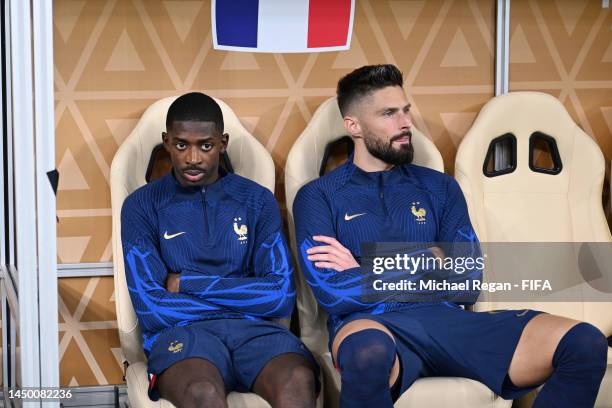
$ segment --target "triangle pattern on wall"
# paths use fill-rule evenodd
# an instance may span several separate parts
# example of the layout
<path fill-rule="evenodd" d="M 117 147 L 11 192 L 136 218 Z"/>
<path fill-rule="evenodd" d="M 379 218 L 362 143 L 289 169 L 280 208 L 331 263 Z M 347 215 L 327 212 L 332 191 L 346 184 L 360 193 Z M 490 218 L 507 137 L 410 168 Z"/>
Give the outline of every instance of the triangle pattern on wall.
<path fill-rule="evenodd" d="M 192 28 L 196 18 L 204 2 L 198 1 L 164 1 L 163 4 L 167 11 L 171 21 L 181 41 L 184 42 Z"/>
<path fill-rule="evenodd" d="M 144 71 L 145 69 L 144 65 L 137 51 L 126 30 L 123 30 L 122 34 L 121 34 L 105 67 L 105 71 Z"/>

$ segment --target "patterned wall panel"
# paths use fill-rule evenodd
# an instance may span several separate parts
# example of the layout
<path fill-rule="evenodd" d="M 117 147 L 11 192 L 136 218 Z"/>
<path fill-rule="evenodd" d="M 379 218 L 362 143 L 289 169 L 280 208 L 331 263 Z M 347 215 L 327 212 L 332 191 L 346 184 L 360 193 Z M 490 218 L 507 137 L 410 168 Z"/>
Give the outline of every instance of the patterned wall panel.
<path fill-rule="evenodd" d="M 114 299 L 113 280 L 109 277 L 97 277 L 95 278 L 65 278 L 60 280 L 59 289 L 60 301 L 59 305 L 60 341 L 59 347 L 60 365 L 60 380 L 62 385 L 92 385 L 115 384 L 123 382 L 122 356 L 117 331 Z"/>
<path fill-rule="evenodd" d="M 600 0 L 557 0 L 553 1 L 513 0 L 511 4 L 510 31 L 510 90 L 537 90 L 549 93 L 560 99 L 578 125 L 588 134 L 596 140 L 606 159 L 607 165 L 604 200 L 610 225 L 612 225 L 612 216 L 610 212 L 610 162 L 612 158 L 612 9 L 603 7 Z"/>
<path fill-rule="evenodd" d="M 416 125 L 431 137 L 441 151 L 448 171 L 452 172 L 456 147 L 482 105 L 493 95 L 494 1 L 483 0 L 357 0 L 352 46 L 349 51 L 317 54 L 266 54 L 225 52 L 212 49 L 209 1 L 174 0 L 54 0 L 54 24 L 57 160 L 61 178 L 58 195 L 58 258 L 60 262 L 97 262 L 111 260 L 110 198 L 108 176 L 113 155 L 148 105 L 160 98 L 193 90 L 201 90 L 223 99 L 232 106 L 244 124 L 273 155 L 277 172 L 277 199 L 284 204 L 282 184 L 284 161 L 291 146 L 321 102 L 334 94 L 338 78 L 360 65 L 389 62 L 397 64 L 403 70 Z M 60 286 L 61 351 L 61 380 L 63 384 L 101 384 L 121 382 L 121 367 L 110 278 L 62 279 Z"/>

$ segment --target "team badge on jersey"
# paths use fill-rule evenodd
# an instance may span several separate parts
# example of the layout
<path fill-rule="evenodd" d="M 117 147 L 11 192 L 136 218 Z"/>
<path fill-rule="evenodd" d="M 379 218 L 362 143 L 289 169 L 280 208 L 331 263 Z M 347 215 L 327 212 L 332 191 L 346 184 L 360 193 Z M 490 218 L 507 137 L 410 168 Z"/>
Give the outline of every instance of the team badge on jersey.
<path fill-rule="evenodd" d="M 419 202 L 413 202 L 411 207 L 411 211 L 412 213 L 415 217 L 415 221 L 419 224 L 425 224 L 426 222 L 426 216 L 427 212 L 425 208 L 422 207 L 417 209 L 417 206 L 421 203 Z"/>
<path fill-rule="evenodd" d="M 248 228 L 245 224 L 241 224 L 239 227 L 238 223 L 242 220 L 239 216 L 234 219 L 233 227 L 234 231 L 238 236 L 238 241 L 242 243 L 246 243 L 247 237 Z"/>
<path fill-rule="evenodd" d="M 168 346 L 168 351 L 175 353 L 181 352 L 183 348 L 183 343 L 181 343 L 177 341 L 173 341 L 172 343 L 171 341 L 169 348 Z"/>

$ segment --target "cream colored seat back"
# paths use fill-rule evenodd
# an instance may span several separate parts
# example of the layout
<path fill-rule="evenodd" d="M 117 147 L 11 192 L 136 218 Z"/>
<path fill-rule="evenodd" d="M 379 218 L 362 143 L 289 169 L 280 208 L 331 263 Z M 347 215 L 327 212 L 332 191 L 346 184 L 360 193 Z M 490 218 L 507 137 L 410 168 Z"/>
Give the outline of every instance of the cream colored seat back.
<path fill-rule="evenodd" d="M 494 98 L 485 105 L 460 145 L 456 158 L 455 175 L 466 197 L 471 219 L 481 242 L 611 242 L 612 238 L 604 214 L 602 203 L 602 190 L 605 168 L 604 158 L 597 144 L 575 124 L 561 103 L 551 95 L 535 92 L 516 92 Z M 594 290 L 585 282 L 573 289 L 572 298 L 583 301 L 561 302 L 477 302 L 475 310 L 530 308 L 593 323 L 607 336 L 612 335 L 612 302 L 588 302 Z M 516 138 L 516 168 L 513 172 L 494 177 L 484 177 L 483 167 L 488 146 L 495 137 L 511 132 Z M 541 132 L 555 138 L 563 168 L 557 175 L 534 172 L 529 165 L 529 139 L 534 132 Z M 612 349 L 609 349 L 607 370 L 595 406 L 599 408 L 612 408 Z"/>
<path fill-rule="evenodd" d="M 471 128 L 463 139 L 456 156 L 455 175 L 465 195 L 472 223 L 481 242 L 612 242 L 612 237 L 606 221 L 602 204 L 602 191 L 605 169 L 604 157 L 596 142 L 575 124 L 561 103 L 553 96 L 536 92 L 514 92 L 494 98 L 483 107 Z M 476 310 L 531 308 L 592 323 L 607 336 L 612 335 L 612 302 L 588 302 L 593 289 L 584 283 L 573 291 L 576 302 L 494 302 L 480 301 L 474 306 Z M 483 168 L 489 146 L 496 137 L 509 133 L 516 137 L 516 167 L 513 172 L 493 177 L 485 177 Z M 554 137 L 562 167 L 558 174 L 537 173 L 530 167 L 529 140 L 534 131 Z M 608 369 L 601 385 L 596 407 L 612 407 L 612 352 L 609 352 Z"/>
<path fill-rule="evenodd" d="M 561 103 L 551 95 L 534 92 L 515 92 L 494 98 L 485 105 L 461 143 L 456 158 L 455 175 L 466 197 L 471 220 L 481 242 L 611 242 L 612 238 L 605 217 L 602 205 L 602 190 L 605 168 L 604 157 L 596 142 L 575 124 Z M 612 334 L 612 303 L 576 302 L 553 302 L 496 304 L 478 303 L 475 309 L 529 307 L 589 322 L 596 325 L 608 336 Z M 516 137 L 516 168 L 513 172 L 493 177 L 485 176 L 483 170 L 486 153 L 493 139 L 508 132 Z M 555 138 L 562 167 L 558 174 L 548 174 L 534 171 L 530 166 L 529 150 L 530 138 L 536 131 Z M 588 300 L 588 289 L 584 283 L 583 300 Z"/>
<path fill-rule="evenodd" d="M 121 242 L 120 212 L 123 202 L 128 195 L 146 183 L 145 176 L 152 151 L 162 140 L 161 134 L 165 129 L 166 114 L 170 105 L 177 97 L 169 97 L 160 100 L 151 105 L 144 113 L 137 125 L 118 150 L 113 160 L 110 173 L 110 179 L 112 206 L 112 218 L 114 281 L 118 330 L 123 354 L 130 367 L 127 372 L 128 391 L 132 405 L 145 404 L 148 399 L 146 392 L 146 359 L 142 350 L 142 341 L 137 319 L 130 298 L 125 278 L 124 261 Z M 222 111 L 225 125 L 225 132 L 229 134 L 228 155 L 235 173 L 251 179 L 273 191 L 275 184 L 275 172 L 273 160 L 267 151 L 241 124 L 238 118 L 228 105 L 217 99 Z M 130 388 L 130 380 L 134 387 L 144 391 L 135 394 Z M 240 398 L 233 396 L 229 400 L 239 400 Z M 253 396 L 261 403 L 263 399 Z"/>
<path fill-rule="evenodd" d="M 290 151 L 285 165 L 285 187 L 288 219 L 291 244 L 299 268 L 296 248 L 294 223 L 292 210 L 295 197 L 299 189 L 305 184 L 314 179 L 319 177 L 319 172 L 326 146 L 330 143 L 346 135 L 341 115 L 335 98 L 330 98 L 319 107 L 305 129 L 296 141 Z M 303 278 L 302 273 L 296 273 L 296 283 L 298 292 L 297 299 L 297 306 L 299 314 L 301 337 L 305 344 L 314 352 L 320 354 L 327 351 L 327 337 L 326 320 L 327 316 L 323 309 L 319 307 L 310 289 Z M 434 143 L 413 127 L 413 142 L 415 153 L 414 163 L 440 171 L 444 171 L 442 158 Z"/>

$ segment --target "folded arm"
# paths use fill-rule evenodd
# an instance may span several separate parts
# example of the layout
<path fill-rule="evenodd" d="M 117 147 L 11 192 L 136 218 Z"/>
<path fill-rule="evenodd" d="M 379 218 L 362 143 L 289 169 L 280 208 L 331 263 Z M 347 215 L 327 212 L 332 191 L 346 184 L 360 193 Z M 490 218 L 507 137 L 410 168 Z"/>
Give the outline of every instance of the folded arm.
<path fill-rule="evenodd" d="M 294 203 L 293 211 L 295 222 L 299 261 L 306 280 L 312 289 L 318 302 L 328 313 L 341 315 L 364 310 L 383 304 L 383 301 L 374 302 L 365 300 L 367 294 L 362 283 L 362 273 L 359 264 L 355 261 L 354 257 L 338 240 L 333 223 L 333 217 L 325 196 L 313 186 L 309 185 L 299 191 Z"/>
<path fill-rule="evenodd" d="M 133 198 L 128 198 L 125 202 L 121 215 L 122 229 L 121 233 L 127 285 L 134 309 L 144 332 L 155 333 L 167 328 L 187 322 L 201 320 L 208 314 L 218 314 L 224 312 L 223 308 L 197 297 L 179 293 L 172 293 L 166 289 L 165 284 L 168 273 L 168 269 L 160 256 L 156 231 L 139 202 Z"/>
<path fill-rule="evenodd" d="M 180 282 L 180 292 L 201 298 L 213 304 L 232 310 L 254 316 L 277 318 L 290 317 L 295 299 L 295 289 L 292 276 L 293 269 L 288 248 L 282 233 L 282 227 L 278 206 L 272 194 L 266 190 L 262 198 L 262 206 L 255 233 L 254 252 L 252 260 L 254 275 L 243 277 L 225 277 L 204 275 L 201 271 L 186 270 L 181 271 Z"/>

